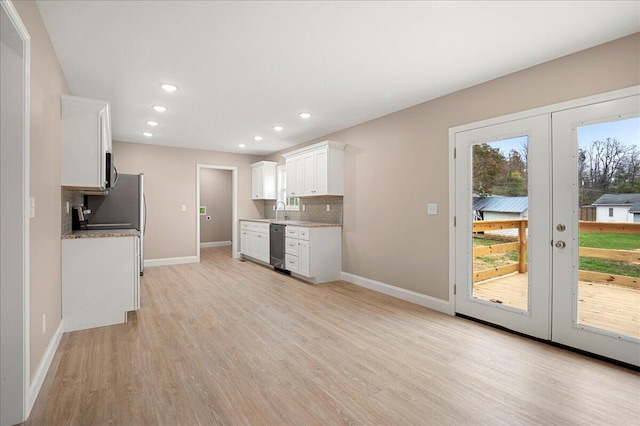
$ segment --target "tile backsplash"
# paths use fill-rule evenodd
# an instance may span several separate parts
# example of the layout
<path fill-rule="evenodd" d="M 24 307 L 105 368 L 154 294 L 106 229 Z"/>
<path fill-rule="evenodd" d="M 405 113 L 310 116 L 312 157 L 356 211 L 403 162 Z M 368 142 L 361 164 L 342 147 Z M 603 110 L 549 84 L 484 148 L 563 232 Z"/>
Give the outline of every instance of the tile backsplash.
<path fill-rule="evenodd" d="M 62 212 L 61 219 L 62 217 L 61 230 L 61 234 L 64 235 L 70 234 L 72 231 L 72 219 L 71 208 L 82 204 L 84 199 L 83 195 L 76 192 L 70 191 L 65 189 L 61 189 L 62 207 L 61 205 Z M 70 207 L 69 213 L 66 212 L 66 203 L 68 200 Z"/>
<path fill-rule="evenodd" d="M 300 211 L 285 211 L 290 220 L 306 221 L 310 222 L 325 223 L 342 224 L 343 216 L 343 197 L 333 196 L 327 197 L 320 197 L 300 198 Z M 276 215 L 273 209 L 277 201 L 268 200 L 264 202 L 264 219 L 274 219 Z M 281 209 L 278 213 L 278 217 L 281 218 L 285 215 Z M 327 212 L 327 205 L 330 205 L 330 211 Z"/>

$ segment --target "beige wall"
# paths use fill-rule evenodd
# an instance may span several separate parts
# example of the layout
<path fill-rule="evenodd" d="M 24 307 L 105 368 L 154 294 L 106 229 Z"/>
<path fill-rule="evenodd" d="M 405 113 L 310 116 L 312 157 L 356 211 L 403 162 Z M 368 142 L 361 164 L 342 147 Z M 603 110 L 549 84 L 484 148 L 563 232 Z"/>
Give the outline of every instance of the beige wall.
<path fill-rule="evenodd" d="M 640 84 L 640 33 L 509 75 L 309 142 L 328 139 L 346 143 L 343 245 L 343 271 L 386 283 L 444 300 L 448 300 L 448 220 L 449 214 L 448 171 L 448 131 L 450 127 Z M 426 216 L 426 205 L 431 202 L 438 203 L 438 216 Z M 279 153 L 265 159 L 285 163 Z"/>
<path fill-rule="evenodd" d="M 200 216 L 200 242 L 216 242 L 231 241 L 232 235 L 232 172 L 227 170 L 211 169 L 202 168 L 200 176 L 200 206 L 206 206 L 206 216 Z M 206 219 L 210 216 L 210 220 Z"/>
<path fill-rule="evenodd" d="M 31 102 L 30 153 L 30 191 L 36 202 L 36 216 L 30 222 L 30 368 L 32 377 L 49 343 L 61 320 L 61 251 L 60 228 L 62 207 L 60 186 L 61 178 L 61 136 L 60 95 L 69 93 L 68 87 L 35 1 L 21 1 L 14 4 L 31 37 Z M 46 313 L 47 327 L 46 332 L 42 334 L 42 318 Z"/>
<path fill-rule="evenodd" d="M 238 168 L 238 218 L 259 218 L 263 209 L 263 201 L 254 202 L 251 198 L 251 173 L 250 164 L 260 160 L 260 157 L 210 151 L 164 147 L 145 144 L 114 142 L 115 163 L 120 173 L 145 173 L 145 192 L 147 203 L 147 225 L 145 237 L 145 260 L 196 256 L 197 229 L 196 182 L 196 164 L 203 164 L 225 166 L 234 166 Z M 187 212 L 181 212 L 181 204 L 187 204 Z"/>

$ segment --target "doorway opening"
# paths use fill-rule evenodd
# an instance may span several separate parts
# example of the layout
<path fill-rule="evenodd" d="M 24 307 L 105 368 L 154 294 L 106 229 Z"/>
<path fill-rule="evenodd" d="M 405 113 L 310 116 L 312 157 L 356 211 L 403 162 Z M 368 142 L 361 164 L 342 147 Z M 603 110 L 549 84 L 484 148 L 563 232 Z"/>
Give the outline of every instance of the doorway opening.
<path fill-rule="evenodd" d="M 208 247 L 231 246 L 232 258 L 239 258 L 237 243 L 238 224 L 237 203 L 237 167 L 198 164 L 196 176 L 197 207 L 196 213 L 197 235 L 197 251 L 198 263 L 200 259 L 200 251 L 202 247 Z"/>
<path fill-rule="evenodd" d="M 0 122 L 0 229 L 0 325 L 1 376 L 0 385 L 0 425 L 18 424 L 28 417 L 32 404 L 30 400 L 29 315 L 29 217 L 30 209 L 29 186 L 29 136 L 30 93 L 29 86 L 30 54 L 30 37 L 13 5 L 2 0 L 0 10 L 0 67 L 0 101 L 1 105 Z"/>

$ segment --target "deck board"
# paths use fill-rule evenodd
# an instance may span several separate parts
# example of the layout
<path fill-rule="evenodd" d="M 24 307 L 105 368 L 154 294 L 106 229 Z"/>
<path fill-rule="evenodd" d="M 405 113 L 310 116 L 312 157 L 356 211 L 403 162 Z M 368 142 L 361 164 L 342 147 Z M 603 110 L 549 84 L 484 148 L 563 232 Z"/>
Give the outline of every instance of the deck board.
<path fill-rule="evenodd" d="M 640 289 L 580 281 L 579 286 L 578 320 L 581 324 L 609 330 L 640 338 Z M 520 274 L 516 273 L 474 284 L 474 296 L 484 300 L 501 300 L 503 304 L 527 310 L 528 273 Z"/>

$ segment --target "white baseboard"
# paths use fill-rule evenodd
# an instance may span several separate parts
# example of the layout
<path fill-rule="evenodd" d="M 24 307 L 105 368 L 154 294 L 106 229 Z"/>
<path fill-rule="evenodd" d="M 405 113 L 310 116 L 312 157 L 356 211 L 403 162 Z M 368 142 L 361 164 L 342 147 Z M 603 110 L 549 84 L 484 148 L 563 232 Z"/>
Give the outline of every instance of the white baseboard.
<path fill-rule="evenodd" d="M 203 248 L 216 247 L 231 246 L 233 242 L 229 241 L 219 241 L 217 242 L 206 242 L 200 243 L 200 247 Z"/>
<path fill-rule="evenodd" d="M 451 302 L 429 296 L 412 291 L 380 282 L 353 274 L 347 273 L 343 271 L 340 276 L 342 280 L 362 287 L 406 301 L 426 307 L 431 309 L 451 315 L 455 314 L 454 306 Z"/>
<path fill-rule="evenodd" d="M 58 327 L 52 337 L 34 374 L 29 390 L 28 410 L 26 411 L 30 414 L 50 367 L 62 337 L 64 328 L 64 319 L 62 319 Z"/>
<path fill-rule="evenodd" d="M 146 259 L 144 262 L 144 266 L 147 267 L 160 266 L 180 264 L 195 263 L 199 262 L 198 256 L 187 256 L 183 257 L 168 258 L 152 259 Z"/>

